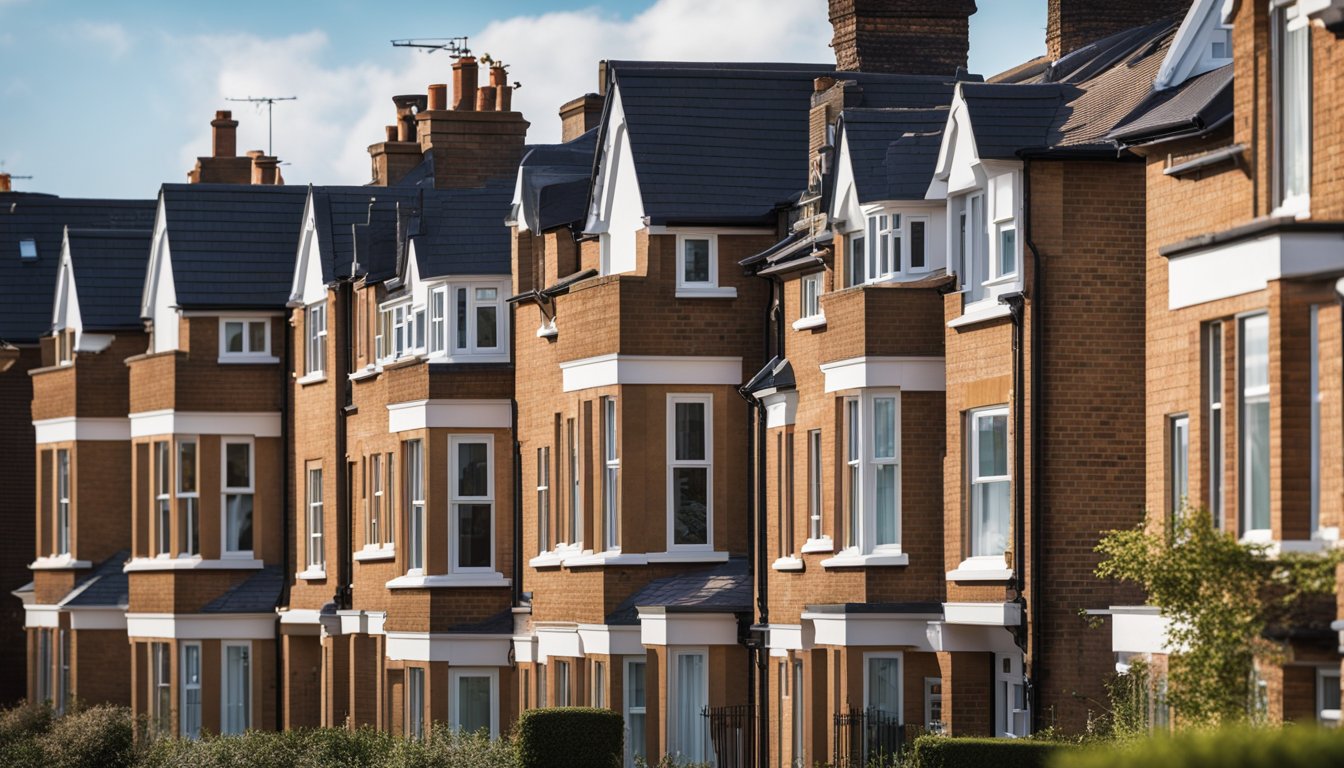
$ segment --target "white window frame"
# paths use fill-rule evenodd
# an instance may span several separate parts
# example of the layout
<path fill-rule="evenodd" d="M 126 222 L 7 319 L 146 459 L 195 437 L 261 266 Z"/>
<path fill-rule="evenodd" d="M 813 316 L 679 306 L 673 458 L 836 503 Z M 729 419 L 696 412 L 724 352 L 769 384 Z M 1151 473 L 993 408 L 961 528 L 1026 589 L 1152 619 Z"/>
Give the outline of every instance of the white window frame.
<path fill-rule="evenodd" d="M 178 710 L 179 708 L 179 734 L 181 738 L 194 740 L 200 738 L 202 726 L 203 696 L 201 680 L 203 679 L 203 652 L 199 641 L 179 643 L 178 647 L 180 658 L 179 666 L 180 684 Z M 194 732 L 189 729 L 187 692 L 196 690 L 197 700 L 195 718 L 196 728 Z M 187 659 L 189 649 L 194 649 L 196 653 L 197 682 L 193 685 L 188 682 Z"/>
<path fill-rule="evenodd" d="M 852 481 L 854 468 L 858 468 L 858 483 L 851 487 L 851 501 L 857 510 L 857 530 L 849 532 L 845 549 L 854 554 L 868 554 L 877 553 L 902 554 L 902 463 L 901 398 L 899 389 L 862 390 L 861 395 L 845 398 L 845 411 L 847 439 L 846 458 L 847 475 Z M 879 544 L 877 538 L 876 482 L 879 466 L 895 466 L 895 542 Z M 875 456 L 876 443 L 875 432 L 876 400 L 894 399 L 894 457 L 880 457 Z M 855 414 L 850 403 L 857 404 L 858 430 L 854 430 L 851 421 Z M 851 528 L 856 521 L 852 511 L 847 518 Z M 857 447 L 857 455 L 849 453 Z"/>
<path fill-rule="evenodd" d="M 537 450 L 537 482 L 536 489 L 537 497 L 538 543 L 537 548 L 539 553 L 547 553 L 550 548 L 551 478 L 550 446 L 540 446 Z"/>
<path fill-rule="evenodd" d="M 845 281 L 845 288 L 861 285 L 865 282 L 866 270 L 867 237 L 863 228 L 847 235 L 847 255 Z"/>
<path fill-rule="evenodd" d="M 154 641 L 150 643 L 150 662 L 151 688 L 150 701 L 151 725 L 158 733 L 166 735 L 171 732 L 171 714 L 172 670 L 172 643 L 165 641 Z M 161 709 L 163 692 L 167 690 L 167 711 Z"/>
<path fill-rule="evenodd" d="M 175 487 L 181 533 L 181 540 L 179 544 L 179 557 L 200 557 L 199 536 L 200 512 L 199 498 L 200 482 L 200 442 L 197 436 L 179 436 L 175 442 L 175 460 L 174 472 L 176 480 Z M 195 489 L 190 491 L 183 490 L 183 469 L 185 465 L 182 454 L 183 445 L 193 445 L 194 475 Z"/>
<path fill-rule="evenodd" d="M 471 283 L 453 283 L 452 299 L 449 303 L 452 355 L 496 355 L 505 351 L 505 291 L 498 284 L 492 283 L 471 282 Z M 483 347 L 478 345 L 478 309 L 491 306 L 495 307 L 496 344 L 492 347 Z M 457 345 L 459 321 L 456 303 L 462 299 L 458 292 L 465 290 L 466 308 L 465 316 L 467 323 L 465 335 L 466 346 L 461 347 Z M 495 290 L 495 298 L 491 300 L 483 300 L 477 295 L 480 290 Z"/>
<path fill-rule="evenodd" d="M 366 548 L 376 547 L 381 548 L 386 538 L 383 517 L 386 513 L 386 495 L 383 485 L 383 464 L 381 452 L 374 452 L 369 455 L 368 463 L 369 501 L 368 518 L 366 522 Z"/>
<path fill-rule="evenodd" d="M 554 668 L 556 685 L 555 706 L 560 707 L 567 707 L 573 705 L 572 688 L 573 681 L 571 671 L 573 666 L 569 660 L 556 659 Z"/>
<path fill-rule="evenodd" d="M 583 541 L 582 518 L 583 505 L 582 482 L 582 467 L 580 442 L 581 434 L 578 417 L 570 417 L 565 420 L 565 449 L 568 519 L 568 547 L 582 550 Z"/>
<path fill-rule="evenodd" d="M 172 550 L 172 541 L 171 537 L 173 465 L 171 459 L 174 448 L 172 440 L 154 440 L 151 445 L 153 464 L 154 512 L 154 555 L 161 557 L 169 557 Z"/>
<path fill-rule="evenodd" d="M 448 467 L 449 499 L 450 573 L 491 573 L 495 571 L 496 553 L 495 524 L 496 526 L 494 438 L 486 434 L 451 435 L 449 441 L 449 463 Z M 457 508 L 459 504 L 473 506 L 488 505 L 490 510 L 489 541 L 490 562 L 487 566 L 463 567 L 458 564 L 459 522 Z M 462 496 L 459 487 L 458 463 L 459 449 L 462 444 L 484 444 L 486 449 L 486 496 Z"/>
<path fill-rule="evenodd" d="M 717 233 L 688 231 L 677 233 L 675 262 L 676 278 L 675 282 L 676 296 L 680 298 L 727 297 L 736 297 L 736 288 L 729 286 L 721 286 L 719 280 L 719 258 L 718 237 Z M 689 240 L 706 240 L 708 244 L 708 281 L 686 281 L 685 276 L 685 243 Z"/>
<path fill-rule="evenodd" d="M 1190 421 L 1187 413 L 1171 415 L 1167 418 L 1169 450 L 1168 475 L 1168 502 L 1173 516 L 1181 513 L 1183 505 L 1189 504 L 1190 469 L 1189 456 Z"/>
<path fill-rule="evenodd" d="M 923 681 L 924 703 L 924 724 L 926 729 L 932 729 L 934 723 L 943 723 L 942 718 L 933 719 L 933 703 L 938 702 L 941 716 L 942 695 L 941 688 L 943 682 L 941 677 L 925 677 Z M 935 685 L 940 689 L 934 692 Z"/>
<path fill-rule="evenodd" d="M 973 409 L 967 412 L 968 444 L 966 454 L 969 460 L 966 472 L 966 484 L 969 540 L 968 545 L 969 559 L 974 560 L 981 558 L 992 559 L 1001 564 L 1004 552 L 978 552 L 976 495 L 973 487 L 978 484 L 1007 482 L 1009 491 L 1008 528 L 1004 550 L 1011 548 L 1012 528 L 1012 484 L 1013 450 L 1009 409 L 1007 404 Z M 1005 435 L 1005 475 L 978 476 L 979 445 L 976 422 L 981 419 L 1003 416 L 1006 424 Z"/>
<path fill-rule="evenodd" d="M 234 732 L 225 730 L 228 716 L 229 696 L 228 676 L 229 660 L 228 648 L 243 647 L 247 652 L 247 682 L 245 714 L 246 722 L 245 732 L 253 727 L 254 671 L 254 656 L 251 640 L 245 641 L 223 641 L 220 645 L 220 707 L 219 734 L 229 734 Z"/>
<path fill-rule="evenodd" d="M 825 469 L 823 459 L 822 429 L 808 430 L 807 460 L 808 464 L 808 489 L 809 543 L 821 541 L 826 536 L 824 532 L 824 480 Z"/>
<path fill-rule="evenodd" d="M 220 441 L 220 486 L 221 490 L 220 525 L 221 558 L 231 558 L 252 559 L 256 543 L 257 532 L 255 524 L 256 516 L 256 459 L 255 440 L 251 437 L 222 437 Z M 250 495 L 252 499 L 252 510 L 253 528 L 252 533 L 253 549 L 241 550 L 228 550 L 228 510 L 227 497 L 235 495 Z M 248 473 L 249 486 L 228 486 L 227 460 L 228 446 L 235 444 L 247 445 L 249 462 Z"/>
<path fill-rule="evenodd" d="M 405 737 L 413 739 L 423 739 L 425 735 L 424 723 L 425 697 L 424 692 L 426 671 L 424 667 L 414 666 L 406 666 Z"/>
<path fill-rule="evenodd" d="M 1304 218 L 1309 212 L 1313 147 L 1312 139 L 1314 102 L 1311 90 L 1314 72 L 1311 23 L 1295 0 L 1270 0 L 1272 127 L 1274 167 L 1273 180 L 1274 199 L 1277 203 L 1276 214 L 1294 214 Z M 1303 91 L 1304 100 L 1302 117 L 1305 121 L 1304 145 L 1301 150 L 1305 164 L 1304 172 L 1305 191 L 1290 192 L 1287 188 L 1287 148 L 1284 138 L 1288 131 L 1286 127 L 1286 107 L 1282 95 L 1293 90 Z M 1283 84 L 1288 71 L 1285 65 L 1285 53 L 1288 34 L 1299 34 L 1305 37 L 1306 73 L 1307 85 L 1305 89 L 1292 89 Z"/>
<path fill-rule="evenodd" d="M 1209 508 L 1215 529 L 1222 529 L 1225 524 L 1225 460 L 1226 422 L 1224 405 L 1226 374 L 1223 356 L 1224 331 L 1221 321 L 1214 321 L 1205 326 L 1203 333 L 1205 366 L 1207 407 L 1207 456 L 1208 490 Z"/>
<path fill-rule="evenodd" d="M 274 357 L 271 348 L 271 317 L 224 316 L 219 319 L 218 327 L 219 333 L 219 362 L 278 362 L 278 358 Z M 242 324 L 242 352 L 228 352 L 226 345 L 228 325 L 236 323 Z M 253 349 L 251 345 L 251 325 L 261 323 L 264 327 L 264 344 L 262 349 Z"/>
<path fill-rule="evenodd" d="M 69 555 L 72 549 L 71 492 L 72 465 L 70 448 L 59 448 L 55 451 L 56 477 L 56 518 L 55 555 Z"/>
<path fill-rule="evenodd" d="M 893 659 L 897 661 L 897 681 L 896 685 L 898 710 L 896 716 L 899 724 L 904 724 L 905 707 L 904 696 L 904 678 L 906 671 L 903 651 L 877 651 L 863 653 L 863 695 L 864 709 L 866 710 L 872 707 L 872 692 L 869 687 L 871 661 Z"/>
<path fill-rule="evenodd" d="M 626 737 L 625 742 L 625 767 L 634 768 L 636 756 L 643 757 L 647 748 L 645 744 L 641 744 L 637 753 L 632 737 L 630 725 L 632 714 L 644 717 L 644 732 L 647 738 L 648 728 L 647 707 L 648 691 L 646 678 L 644 682 L 644 706 L 632 706 L 633 696 L 632 682 L 636 676 L 632 669 L 636 664 L 647 670 L 647 657 L 634 656 L 623 659 L 623 692 L 622 703 Z"/>
<path fill-rule="evenodd" d="M 328 333 L 327 326 L 327 308 L 324 300 L 305 307 L 305 375 L 316 377 L 324 375 L 326 371 L 326 345 Z"/>
<path fill-rule="evenodd" d="M 713 418 L 714 396 L 709 393 L 676 393 L 667 395 L 666 422 L 666 535 L 667 551 L 712 551 L 714 544 L 714 459 Z M 706 468 L 706 542 L 702 544 L 675 544 L 675 501 L 674 478 L 676 468 Z M 699 403 L 704 405 L 704 437 L 705 447 L 703 460 L 676 460 L 676 405 L 684 403 Z"/>
<path fill-rule="evenodd" d="M 592 663 L 592 671 L 590 685 L 590 706 L 597 708 L 606 708 L 606 662 L 595 659 Z"/>
<path fill-rule="evenodd" d="M 902 239 L 902 252 L 901 256 L 903 272 L 910 275 L 926 273 L 932 271 L 930 254 L 930 236 L 932 224 L 932 217 L 927 214 L 905 214 L 903 223 L 905 230 Z M 917 222 L 923 225 L 923 255 L 924 263 L 919 266 L 914 265 L 913 260 L 914 226 Z"/>
<path fill-rule="evenodd" d="M 403 503 L 406 513 L 407 559 L 407 575 L 416 576 L 425 574 L 427 556 L 425 536 L 426 529 L 425 480 L 424 468 L 425 462 L 424 441 L 420 438 L 402 441 L 403 454 L 411 454 L 411 446 L 415 445 L 419 468 L 418 473 L 411 470 L 413 463 L 409 458 L 403 461 Z"/>
<path fill-rule="evenodd" d="M 1024 737 L 1030 735 L 1030 703 L 1027 697 L 1020 656 L 1009 654 L 998 654 L 994 656 L 995 688 L 996 705 L 994 709 L 999 721 L 995 723 L 994 732 L 998 737 Z M 1023 697 L 1023 708 L 1014 707 L 1018 691 Z"/>
<path fill-rule="evenodd" d="M 675 650 L 668 654 L 667 688 L 668 694 L 667 732 L 669 736 L 669 754 L 676 754 L 682 759 L 678 762 L 711 762 L 713 753 L 706 722 L 700 713 L 708 703 L 709 693 L 709 655 L 707 647 L 688 647 Z M 705 701 L 695 708 L 693 717 L 700 734 L 699 754 L 688 752 L 681 742 L 679 715 L 681 708 L 679 685 L 678 662 L 682 656 L 699 656 L 703 659 L 702 667 L 704 671 L 701 684 L 705 693 Z"/>
<path fill-rule="evenodd" d="M 1329 710 L 1325 708 L 1324 693 L 1327 688 L 1332 686 L 1335 691 L 1339 692 L 1341 683 L 1341 673 L 1339 665 L 1328 667 L 1317 667 L 1315 692 L 1317 721 L 1322 724 L 1331 723 L 1338 727 L 1341 717 L 1339 709 Z"/>
<path fill-rule="evenodd" d="M 608 551 L 617 552 L 621 551 L 620 522 L 620 493 L 619 416 L 617 400 L 614 396 L 601 397 L 603 468 L 603 498 L 605 547 Z"/>
<path fill-rule="evenodd" d="M 324 507 L 324 494 L 323 471 L 320 465 L 307 468 L 306 504 L 307 512 L 306 520 L 307 538 L 307 565 L 309 574 L 323 572 L 325 568 Z"/>
<path fill-rule="evenodd" d="M 438 355 L 445 353 L 448 348 L 449 338 L 448 327 L 450 316 L 450 302 L 448 286 L 444 285 L 431 289 L 429 293 L 428 307 L 429 329 L 427 339 L 429 354 Z"/>
<path fill-rule="evenodd" d="M 991 281 L 997 281 L 1013 279 L 1017 278 L 1021 271 L 1021 247 L 1017 237 L 1017 228 L 1015 219 L 1010 216 L 994 222 L 993 252 L 990 265 Z M 1013 244 L 1012 263 L 1013 269 L 1009 271 L 1003 271 L 1003 249 L 1004 235 L 1012 233 Z"/>
<path fill-rule="evenodd" d="M 864 283 L 871 283 L 885 281 L 899 276 L 902 270 L 903 228 L 903 217 L 901 213 L 884 210 L 877 210 L 867 216 L 868 248 Z"/>
<path fill-rule="evenodd" d="M 1271 331 L 1268 313 L 1258 311 L 1237 316 L 1237 371 L 1238 397 L 1238 472 L 1241 479 L 1239 491 L 1239 514 L 1242 536 L 1248 539 L 1271 539 L 1273 514 L 1272 491 L 1269 498 L 1269 508 L 1265 510 L 1266 528 L 1254 528 L 1254 510 L 1250 504 L 1254 497 L 1253 478 L 1254 473 L 1250 471 L 1251 454 L 1248 449 L 1248 433 L 1247 404 L 1258 404 L 1262 399 L 1272 410 L 1272 397 L 1268 356 L 1272 341 L 1269 337 Z M 1263 320 L 1266 327 L 1266 385 L 1252 388 L 1246 386 L 1246 323 Z M 1272 463 L 1272 455 L 1265 458 Z"/>
<path fill-rule="evenodd" d="M 459 682 L 464 678 L 487 678 L 490 683 L 490 719 L 489 734 L 492 739 L 499 737 L 499 713 L 500 703 L 498 669 L 494 668 L 468 667 L 451 667 L 449 673 L 449 720 L 454 730 L 461 731 L 458 690 Z"/>
<path fill-rule="evenodd" d="M 799 320 L 794 327 L 799 329 L 816 325 L 817 321 L 824 320 L 824 315 L 819 301 L 824 289 L 824 272 L 814 272 L 801 277 L 799 281 L 800 301 Z"/>

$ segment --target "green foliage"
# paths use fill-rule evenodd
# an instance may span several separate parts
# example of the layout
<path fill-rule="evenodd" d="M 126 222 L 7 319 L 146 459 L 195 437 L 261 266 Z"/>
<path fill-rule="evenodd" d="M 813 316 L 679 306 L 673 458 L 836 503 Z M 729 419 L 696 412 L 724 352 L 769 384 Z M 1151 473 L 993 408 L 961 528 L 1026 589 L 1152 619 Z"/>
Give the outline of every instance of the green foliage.
<path fill-rule="evenodd" d="M 47 704 L 31 705 L 22 703 L 10 709 L 0 710 L 0 751 L 12 743 L 28 740 L 49 730 L 54 719 L 54 711 Z"/>
<path fill-rule="evenodd" d="M 140 765 L 147 768 L 292 768 L 517 768 L 513 744 L 507 739 L 492 740 L 485 734 L 461 734 L 446 726 L 432 727 L 424 740 L 409 740 L 367 728 L 351 731 L 337 728 L 301 729 L 279 733 L 255 731 L 239 736 L 210 736 L 197 741 L 162 739 L 155 742 Z"/>
<path fill-rule="evenodd" d="M 1122 747 L 1097 748 L 1060 754 L 1050 763 L 1050 768 L 1313 768 L 1320 766 L 1344 765 L 1344 731 L 1295 726 L 1277 729 L 1227 728 L 1219 730 L 1190 730 L 1175 736 L 1134 741 Z"/>
<path fill-rule="evenodd" d="M 1315 598 L 1333 592 L 1333 572 L 1340 555 L 1268 557 L 1264 545 L 1241 544 L 1230 534 L 1214 529 L 1208 512 L 1185 507 L 1171 522 L 1170 531 L 1151 531 L 1141 527 L 1107 533 L 1096 549 L 1105 557 L 1096 570 L 1099 577 L 1133 582 L 1143 587 L 1149 599 L 1168 619 L 1168 641 L 1171 648 L 1169 702 L 1185 725 L 1210 725 L 1254 719 L 1254 662 L 1258 658 L 1273 662 L 1282 658 L 1283 647 L 1264 638 L 1269 625 L 1283 628 L 1301 620 L 1301 609 Z"/>
<path fill-rule="evenodd" d="M 526 710 L 520 717 L 515 731 L 520 768 L 619 768 L 623 760 L 624 723 L 620 714 L 608 709 L 569 707 Z"/>
<path fill-rule="evenodd" d="M 94 707 L 55 718 L 49 707 L 22 706 L 0 712 L 0 765 L 15 768 L 126 768 L 135 765 L 138 756 L 133 717 L 128 709 L 106 705 Z"/>
<path fill-rule="evenodd" d="M 979 768 L 983 766 L 994 766 L 998 768 L 1043 768 L 1048 765 L 1050 758 L 1058 753 L 1078 749 L 1075 745 L 1060 742 L 1031 739 L 966 738 L 925 735 L 916 739 L 911 764 L 916 768 Z"/>

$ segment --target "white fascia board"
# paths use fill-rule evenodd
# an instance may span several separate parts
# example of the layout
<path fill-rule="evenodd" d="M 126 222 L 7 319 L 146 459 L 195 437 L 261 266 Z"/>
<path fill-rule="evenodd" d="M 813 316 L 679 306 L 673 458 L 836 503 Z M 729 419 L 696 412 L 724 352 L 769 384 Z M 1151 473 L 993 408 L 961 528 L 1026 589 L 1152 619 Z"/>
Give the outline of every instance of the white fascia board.
<path fill-rule="evenodd" d="M 521 635 L 512 637 L 515 661 L 521 663 L 536 663 L 540 661 L 537 654 L 538 642 L 536 636 Z"/>
<path fill-rule="evenodd" d="M 75 630 L 113 630 L 126 631 L 127 625 L 125 606 L 100 606 L 98 607 L 79 607 L 67 608 L 70 615 L 70 629 Z"/>
<path fill-rule="evenodd" d="M 787 625 L 783 624 L 769 624 L 767 632 L 767 646 L 772 650 L 809 650 L 811 645 L 804 646 L 804 633 L 802 624 Z"/>
<path fill-rule="evenodd" d="M 439 634 L 420 632 L 386 632 L 385 656 L 390 661 L 445 662 L 453 666 L 501 667 L 510 665 L 509 652 L 513 644 L 511 635 L 471 634 Z"/>
<path fill-rule="evenodd" d="M 802 615 L 803 622 L 812 626 L 813 644 L 843 647 L 908 646 L 921 650 L 930 650 L 926 629 L 928 622 L 942 618 L 939 614 L 849 613 L 828 613 L 805 611 Z"/>
<path fill-rule="evenodd" d="M 292 281 L 290 300 L 291 304 L 311 305 L 325 300 L 327 293 L 326 286 L 322 279 L 321 256 L 316 227 L 313 206 L 313 194 L 310 188 L 305 206 L 304 226 L 297 252 L 295 272 Z"/>
<path fill-rule="evenodd" d="M 143 286 L 140 313 L 141 318 L 152 318 L 158 271 L 167 255 L 166 226 L 166 211 L 162 191 L 160 191 L 157 203 L 155 219 L 152 233 L 151 250 L 145 274 L 145 282 Z"/>
<path fill-rule="evenodd" d="M 740 357 L 618 355 L 614 353 L 560 363 L 564 392 L 573 392 L 591 388 L 621 385 L 662 384 L 671 385 L 739 385 L 742 381 L 742 361 Z"/>
<path fill-rule="evenodd" d="M 574 624 L 558 624 L 556 625 L 537 625 L 534 630 L 538 641 L 537 648 L 538 660 L 543 662 L 552 656 L 575 658 L 584 658 L 584 648 L 578 630 L 578 626 Z"/>
<path fill-rule="evenodd" d="M 52 330 L 70 329 L 76 331 L 77 341 L 82 324 L 74 276 L 72 256 L 69 243 L 69 228 L 65 227 L 64 231 L 58 271 L 58 278 L 56 295 L 52 310 Z"/>
<path fill-rule="evenodd" d="M 798 401 L 798 393 L 795 389 L 783 392 L 776 392 L 761 399 L 766 411 L 767 428 L 781 427 L 795 424 Z"/>
<path fill-rule="evenodd" d="M 1108 611 L 1112 618 L 1112 641 L 1113 651 L 1119 653 L 1169 653 L 1168 636 L 1169 620 L 1161 615 L 1159 608 L 1150 606 L 1112 606 Z"/>
<path fill-rule="evenodd" d="M 1021 625 L 1021 607 L 1018 603 L 1001 602 L 944 602 L 944 622 L 953 625 L 975 625 L 1004 627 Z"/>
<path fill-rule="evenodd" d="M 281 436 L 281 415 L 277 412 L 180 412 L 170 409 L 129 414 L 132 438 L 177 434 L 202 435 L 242 435 L 260 438 L 275 438 Z"/>
<path fill-rule="evenodd" d="M 1181 85 L 1190 78 L 1214 68 L 1206 54 L 1212 41 L 1208 38 L 1211 32 L 1224 26 L 1219 11 L 1219 0 L 1195 0 L 1187 12 L 1160 66 L 1154 81 L 1154 90 L 1162 90 Z"/>
<path fill-rule="evenodd" d="M 837 150 L 834 168 L 835 178 L 835 192 L 828 215 L 832 221 L 843 221 L 842 232 L 849 233 L 860 231 L 864 228 L 865 222 L 859 203 L 852 167 L 852 157 L 848 148 L 847 133 L 842 120 L 837 139 Z"/>
<path fill-rule="evenodd" d="M 275 638 L 276 613 L 199 614 L 126 613 L 126 629 L 128 637 L 139 638 L 191 640 L 266 640 Z"/>
<path fill-rule="evenodd" d="M 428 399 L 387 405 L 389 433 L 393 433 L 430 428 L 461 428 L 502 429 L 511 427 L 512 412 L 510 400 L 482 400 Z"/>
<path fill-rule="evenodd" d="M 289 609 L 277 611 L 282 625 L 313 625 L 318 624 L 321 614 L 320 610 L 310 609 Z"/>
<path fill-rule="evenodd" d="M 641 638 L 640 626 L 628 625 L 620 625 L 616 626 L 579 624 L 577 630 L 584 656 L 589 654 L 614 656 L 625 655 L 637 655 L 645 653 Z"/>
<path fill-rule="evenodd" d="M 25 617 L 24 628 L 59 628 L 61 608 L 56 605 L 24 605 Z"/>
<path fill-rule="evenodd" d="M 845 390 L 876 387 L 897 388 L 907 391 L 946 391 L 945 361 L 943 357 L 889 357 L 865 356 L 821 364 L 820 368 L 825 378 L 824 392 L 829 393 Z"/>
<path fill-rule="evenodd" d="M 937 621 L 930 621 L 925 629 L 929 647 L 938 652 L 988 652 L 1020 655 L 1022 650 L 1017 647 L 1012 631 L 1004 627 L 981 625 L 960 625 Z"/>
<path fill-rule="evenodd" d="M 62 417 L 33 421 L 37 445 L 79 441 L 129 441 L 131 437 L 131 427 L 129 418 L 105 417 Z"/>
<path fill-rule="evenodd" d="M 1255 238 L 1214 246 L 1168 258 L 1168 307 L 1173 310 L 1262 290 L 1273 280 L 1330 273 L 1344 269 L 1344 234 L 1324 232 L 1274 232 Z"/>
<path fill-rule="evenodd" d="M 737 623 L 734 613 L 667 613 L 662 607 L 638 607 L 640 623 L 641 641 L 643 646 L 737 645 Z"/>

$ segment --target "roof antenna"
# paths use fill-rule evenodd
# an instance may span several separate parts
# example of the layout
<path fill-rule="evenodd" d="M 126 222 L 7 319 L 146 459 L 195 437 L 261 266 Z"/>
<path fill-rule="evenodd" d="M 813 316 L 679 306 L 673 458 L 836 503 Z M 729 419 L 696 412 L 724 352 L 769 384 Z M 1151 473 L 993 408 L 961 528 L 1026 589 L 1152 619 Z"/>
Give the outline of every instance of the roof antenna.
<path fill-rule="evenodd" d="M 296 100 L 297 96 L 283 97 L 253 97 L 249 96 L 245 98 L 226 98 L 226 101 L 239 102 L 246 102 L 258 104 L 258 110 L 261 103 L 267 104 L 268 116 L 268 140 L 267 155 L 273 157 L 274 155 L 272 147 L 273 141 L 272 116 L 274 103 L 278 101 L 283 101 Z"/>
<path fill-rule="evenodd" d="M 5 161 L 0 159 L 0 176 L 4 177 L 4 184 L 0 191 L 10 191 L 9 181 L 13 180 L 30 180 L 34 177 L 30 175 L 17 175 L 6 173 L 4 169 Z"/>
<path fill-rule="evenodd" d="M 468 36 L 459 37 L 441 38 L 395 39 L 390 41 L 394 47 L 403 47 L 423 49 L 427 54 L 445 50 L 454 59 L 471 56 L 471 51 L 468 45 Z"/>

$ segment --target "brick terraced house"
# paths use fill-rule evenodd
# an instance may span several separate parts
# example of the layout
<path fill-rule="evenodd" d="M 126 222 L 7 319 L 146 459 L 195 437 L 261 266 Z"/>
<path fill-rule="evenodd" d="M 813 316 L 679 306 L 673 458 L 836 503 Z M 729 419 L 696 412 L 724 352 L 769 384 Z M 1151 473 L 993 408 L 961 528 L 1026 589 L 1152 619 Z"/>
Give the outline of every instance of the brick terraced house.
<path fill-rule="evenodd" d="M 1342 514 L 1341 190 L 1336 148 L 1340 1 L 1050 0 L 1046 55 L 989 78 L 966 73 L 971 0 L 829 0 L 836 64 L 603 61 L 596 91 L 561 106 L 562 142 L 530 147 L 505 66 L 458 55 L 448 84 L 393 98 L 396 120 L 370 149 L 370 186 L 284 186 L 275 157 L 237 154 L 233 116 L 216 113 L 212 153 L 152 202 L 79 201 L 0 191 L 0 321 L 4 438 L 21 448 L 22 526 L 36 525 L 31 575 L 11 575 L 26 615 L 29 699 L 127 702 L 165 734 L 362 725 L 418 739 L 434 724 L 500 735 L 528 708 L 577 705 L 613 708 L 626 720 L 626 765 L 667 755 L 728 766 L 857 765 L 925 730 L 1013 738 L 1050 726 L 1081 732 L 1109 677 L 1139 657 L 1163 668 L 1162 619 L 1137 593 L 1093 577 L 1101 533 L 1204 508 L 1224 529 L 1283 553 L 1336 547 Z M 1337 720 L 1344 608 L 1321 605 L 1282 666 L 1261 665 L 1265 712 L 1280 720 Z M 1090 628 L 1084 610 L 1107 615 L 1111 631 Z"/>
<path fill-rule="evenodd" d="M 1344 295 L 1344 202 L 1340 74 L 1344 10 L 1339 2 L 1200 2 L 1193 3 L 1155 78 L 1150 99 L 1110 135 L 1122 146 L 1147 159 L 1146 315 L 1145 500 L 1151 525 L 1160 526 L 1177 514 L 1209 514 L 1215 527 L 1278 552 L 1314 552 L 1337 546 L 1344 517 L 1344 487 L 1341 483 L 1341 299 Z M 1344 626 L 1333 600 L 1306 608 L 1298 626 L 1270 634 L 1290 648 L 1285 664 L 1258 662 L 1261 712 L 1272 721 L 1339 722 L 1340 660 Z M 1161 673 L 1167 651 L 1162 618 L 1154 608 L 1140 605 L 1112 605 L 1113 649 L 1120 665 L 1145 658 Z"/>

